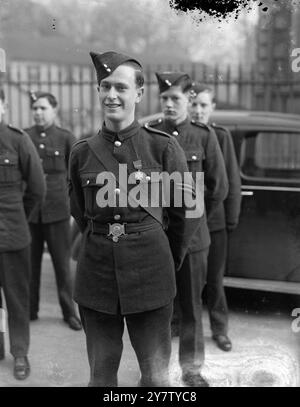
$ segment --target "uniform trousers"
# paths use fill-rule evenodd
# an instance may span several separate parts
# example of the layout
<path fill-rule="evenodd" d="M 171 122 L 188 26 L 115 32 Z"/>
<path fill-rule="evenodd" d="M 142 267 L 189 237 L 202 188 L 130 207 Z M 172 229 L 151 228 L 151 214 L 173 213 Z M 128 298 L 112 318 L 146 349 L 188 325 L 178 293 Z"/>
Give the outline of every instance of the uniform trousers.
<path fill-rule="evenodd" d="M 39 310 L 41 269 L 42 263 L 42 259 L 44 248 L 44 242 L 46 242 L 51 256 L 54 268 L 56 280 L 59 301 L 62 311 L 65 320 L 75 315 L 75 309 L 72 297 L 72 284 L 70 266 L 70 224 L 69 219 L 61 221 L 50 223 L 30 223 L 30 229 L 32 238 L 31 251 L 31 257 L 32 267 L 30 289 L 30 313 L 31 317 L 36 317 Z"/>
<path fill-rule="evenodd" d="M 179 308 L 179 362 L 183 373 L 189 372 L 194 373 L 198 373 L 204 361 L 204 340 L 202 318 L 202 293 L 206 280 L 208 248 L 197 252 L 188 253 L 185 258 L 182 267 L 177 273 L 177 301 Z"/>
<path fill-rule="evenodd" d="M 228 327 L 228 310 L 224 287 L 223 284 L 223 279 L 225 271 L 227 258 L 227 231 L 224 229 L 210 233 L 211 242 L 208 259 L 207 286 L 206 288 L 207 292 L 207 305 L 209 314 L 211 330 L 213 335 L 227 335 Z"/>
<path fill-rule="evenodd" d="M 30 245 L 22 250 L 5 252 L 0 253 L 0 285 L 4 292 L 7 310 L 10 347 L 10 353 L 15 357 L 25 357 L 28 353 L 30 339 L 29 318 L 29 303 L 30 267 Z"/>
<path fill-rule="evenodd" d="M 124 315 L 119 314 L 115 315 L 103 313 L 79 305 L 79 311 L 86 337 L 87 350 L 90 368 L 90 379 L 89 386 L 98 387 L 116 387 L 118 383 L 117 375 L 123 348 L 123 343 L 122 338 L 124 330 L 124 319 L 125 319 L 131 343 L 135 351 L 138 361 L 141 373 L 140 386 L 145 387 L 169 386 L 169 364 L 171 353 L 171 338 L 170 327 L 173 305 L 169 305 L 153 310 L 140 313 Z"/>

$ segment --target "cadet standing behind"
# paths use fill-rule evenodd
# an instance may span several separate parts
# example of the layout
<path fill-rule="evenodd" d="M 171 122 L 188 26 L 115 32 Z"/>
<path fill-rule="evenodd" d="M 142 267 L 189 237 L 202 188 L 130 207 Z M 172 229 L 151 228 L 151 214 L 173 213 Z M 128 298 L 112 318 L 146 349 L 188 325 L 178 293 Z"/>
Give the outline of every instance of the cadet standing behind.
<path fill-rule="evenodd" d="M 30 364 L 27 356 L 30 342 L 29 321 L 29 296 L 30 274 L 30 233 L 27 220 L 35 215 L 38 206 L 42 201 L 45 191 L 45 185 L 43 173 L 39 158 L 29 136 L 22 131 L 6 124 L 3 120 L 5 100 L 4 90 L 0 88 L 0 285 L 3 289 L 5 297 L 8 315 L 8 323 L 10 343 L 10 351 L 14 358 L 14 375 L 16 379 L 21 380 L 26 379 L 30 372 Z"/>
<path fill-rule="evenodd" d="M 31 254 L 32 264 L 30 303 L 30 320 L 38 319 L 40 282 L 43 251 L 45 240 L 52 259 L 55 272 L 59 301 L 62 311 L 64 320 L 72 330 L 81 330 L 81 324 L 76 314 L 72 296 L 72 287 L 70 265 L 70 211 L 67 184 L 67 173 L 70 150 L 76 138 L 67 130 L 58 127 L 55 122 L 57 103 L 56 99 L 52 94 L 45 92 L 31 92 L 30 102 L 35 125 L 27 130 L 37 150 L 43 165 L 47 187 L 46 199 L 40 209 L 30 221 L 30 227 L 32 238 Z"/>
<path fill-rule="evenodd" d="M 229 184 L 229 189 L 228 194 L 224 202 L 218 209 L 208 223 L 211 239 L 211 243 L 208 260 L 207 291 L 207 302 L 211 327 L 213 338 L 219 348 L 225 351 L 230 351 L 233 346 L 228 336 L 228 308 L 223 283 L 223 279 L 226 266 L 228 246 L 228 234 L 236 228 L 239 218 L 241 198 L 241 184 L 239 168 L 236 157 L 233 142 L 230 134 L 228 130 L 215 124 L 210 122 L 210 117 L 216 106 L 213 90 L 209 87 L 195 82 L 192 89 L 194 94 L 189 106 L 190 115 L 195 120 L 210 126 L 215 130 L 224 158 Z"/>
<path fill-rule="evenodd" d="M 188 115 L 188 105 L 192 81 L 187 74 L 180 72 L 165 72 L 156 74 L 158 80 L 161 106 L 165 118 L 149 123 L 152 127 L 168 133 L 175 137 L 185 152 L 189 169 L 195 177 L 196 172 L 204 172 L 204 183 L 206 188 L 205 197 L 205 204 L 209 220 L 227 195 L 228 183 L 223 158 L 214 131 L 205 125 L 191 121 Z M 187 386 L 204 387 L 209 385 L 200 374 L 200 370 L 204 362 L 204 339 L 202 321 L 202 293 L 206 280 L 208 250 L 210 242 L 206 216 L 201 218 L 201 226 L 195 234 L 190 245 L 188 253 L 185 258 L 181 269 L 177 274 L 178 301 L 180 313 L 179 360 L 182 371 L 182 380 Z"/>
<path fill-rule="evenodd" d="M 142 100 L 144 79 L 141 64 L 128 56 L 112 52 L 101 54 L 90 52 L 97 74 L 99 98 L 104 117 L 102 129 L 98 134 L 86 140 L 79 141 L 72 149 L 69 172 L 70 186 L 71 212 L 83 233 L 81 250 L 79 255 L 75 287 L 75 299 L 78 303 L 87 343 L 87 349 L 90 367 L 90 386 L 117 386 L 117 375 L 123 347 L 122 340 L 125 317 L 131 342 L 137 356 L 141 373 L 140 386 L 169 386 L 168 368 L 171 351 L 170 323 L 172 314 L 172 305 L 175 294 L 175 269 L 179 268 L 186 252 L 189 240 L 198 226 L 197 219 L 186 219 L 186 206 L 182 204 L 175 207 L 175 193 L 171 191 L 171 206 L 165 208 L 169 218 L 168 233 L 163 230 L 163 209 L 161 201 L 154 198 L 154 205 L 150 204 L 148 193 L 142 197 L 148 199 L 137 205 L 135 200 L 125 203 L 131 193 L 138 185 L 147 192 L 158 184 L 153 177 L 153 172 L 178 173 L 182 176 L 188 170 L 184 154 L 177 141 L 168 135 L 148 127 L 141 127 L 135 119 L 135 106 Z M 191 191 L 192 177 L 188 182 L 176 184 L 181 197 L 183 190 Z M 105 184 L 104 179 L 108 174 L 118 182 Z M 124 175 L 119 175 L 121 163 L 128 165 Z M 103 200 L 107 193 L 113 195 L 111 204 Z M 127 178 L 130 174 L 131 182 Z"/>

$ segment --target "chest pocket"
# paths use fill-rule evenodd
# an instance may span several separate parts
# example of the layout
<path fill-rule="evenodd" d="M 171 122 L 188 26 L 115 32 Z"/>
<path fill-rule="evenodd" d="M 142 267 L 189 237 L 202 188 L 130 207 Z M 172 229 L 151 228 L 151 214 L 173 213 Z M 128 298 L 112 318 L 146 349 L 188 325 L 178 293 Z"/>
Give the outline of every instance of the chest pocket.
<path fill-rule="evenodd" d="M 144 206 L 151 206 L 157 208 L 162 206 L 164 194 L 163 193 L 163 186 L 162 167 L 152 166 L 151 167 L 143 168 L 141 170 L 141 177 L 138 172 L 131 174 L 130 179 L 133 183 L 136 178 L 135 183 L 131 186 L 130 184 L 128 188 L 129 191 L 137 185 L 139 185 L 138 189 L 142 192 L 139 195 L 139 199 L 143 207 Z"/>
<path fill-rule="evenodd" d="M 193 178 L 195 178 L 195 174 L 198 170 L 198 172 L 202 172 L 203 170 L 203 164 L 205 159 L 205 155 L 203 150 L 199 149 L 197 149 L 193 150 L 185 151 L 187 161 L 188 165 L 189 171 L 192 172 Z"/>
<path fill-rule="evenodd" d="M 59 148 L 46 147 L 43 161 L 44 167 L 45 172 L 62 172 L 66 171 L 66 167 L 65 156 L 63 149 Z"/>
<path fill-rule="evenodd" d="M 0 154 L 0 183 L 3 183 L 8 184 L 17 182 L 21 180 L 21 174 L 19 170 L 18 161 L 18 155 L 13 153 L 3 153 L 5 154 Z"/>
<path fill-rule="evenodd" d="M 97 192 L 98 192 L 100 188 L 104 186 L 104 182 L 98 183 L 97 184 L 97 179 L 98 173 L 81 173 L 80 176 L 81 181 L 81 185 L 83 190 L 85 202 L 85 208 L 88 215 L 92 216 L 96 213 L 95 212 L 99 207 L 97 203 Z"/>

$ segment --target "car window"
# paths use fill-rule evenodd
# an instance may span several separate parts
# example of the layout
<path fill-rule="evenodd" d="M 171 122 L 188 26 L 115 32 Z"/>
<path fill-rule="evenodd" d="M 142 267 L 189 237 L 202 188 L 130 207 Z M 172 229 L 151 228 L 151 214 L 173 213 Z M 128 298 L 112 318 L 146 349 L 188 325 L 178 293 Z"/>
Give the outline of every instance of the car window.
<path fill-rule="evenodd" d="M 296 181 L 300 182 L 300 133 L 282 132 L 252 132 L 247 134 L 242 144 L 241 159 L 241 172 L 247 177 L 258 179 L 269 179 L 276 180 L 281 182 Z"/>

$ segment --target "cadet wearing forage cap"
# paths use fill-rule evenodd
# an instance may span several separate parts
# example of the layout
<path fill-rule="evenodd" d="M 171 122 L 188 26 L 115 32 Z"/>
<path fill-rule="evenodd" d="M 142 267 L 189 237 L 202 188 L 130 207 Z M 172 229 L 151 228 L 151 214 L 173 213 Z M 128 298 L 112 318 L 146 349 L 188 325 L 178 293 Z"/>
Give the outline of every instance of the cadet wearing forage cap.
<path fill-rule="evenodd" d="M 204 180 L 206 188 L 205 202 L 208 220 L 223 201 L 227 193 L 228 183 L 223 158 L 214 131 L 208 127 L 190 120 L 187 110 L 192 82 L 188 74 L 181 72 L 164 72 L 156 74 L 159 87 L 161 105 L 165 118 L 148 123 L 153 127 L 174 136 L 185 152 L 189 169 L 195 177 L 196 172 L 204 172 Z M 180 317 L 179 360 L 182 371 L 182 381 L 189 386 L 208 386 L 208 384 L 200 374 L 200 369 L 204 361 L 204 340 L 202 322 L 202 304 L 201 297 L 203 288 L 205 284 L 207 265 L 207 258 L 210 241 L 206 216 L 201 219 L 201 224 L 193 238 L 181 269 L 177 274 L 178 304 L 181 310 Z"/>
<path fill-rule="evenodd" d="M 110 51 L 102 54 L 91 52 L 90 53 L 96 72 L 98 84 L 100 84 L 101 80 L 105 78 L 111 74 L 116 68 L 122 64 L 127 63 L 133 63 L 138 65 L 142 70 L 142 67 L 137 60 L 120 53 Z"/>
<path fill-rule="evenodd" d="M 64 319 L 71 329 L 81 330 L 81 323 L 77 316 L 72 298 L 72 291 L 70 263 L 70 210 L 67 189 L 67 173 L 70 150 L 76 140 L 71 132 L 56 125 L 55 123 L 57 103 L 55 96 L 50 93 L 42 91 L 35 92 L 30 91 L 30 104 L 35 125 L 26 130 L 33 141 L 42 163 L 47 185 L 47 192 L 45 201 L 30 221 L 30 226 L 32 238 L 31 252 L 32 266 L 30 292 L 30 319 L 34 320 L 38 319 L 40 283 L 44 242 L 46 242 L 52 259 L 56 278 L 59 301 Z"/>
<path fill-rule="evenodd" d="M 153 188 L 152 171 L 182 174 L 188 170 L 184 154 L 177 141 L 166 134 L 148 127 L 141 127 L 134 117 L 135 105 L 141 101 L 143 90 L 143 76 L 141 64 L 131 57 L 113 52 L 99 54 L 90 52 L 97 74 L 99 98 L 104 115 L 104 123 L 100 132 L 86 140 L 79 141 L 72 149 L 69 170 L 71 211 L 83 235 L 75 283 L 75 300 L 78 304 L 87 340 L 87 346 L 90 368 L 90 386 L 117 386 L 117 376 L 122 350 L 122 339 L 125 317 L 130 338 L 140 366 L 142 386 L 165 386 L 169 384 L 168 367 L 171 351 L 170 322 L 172 314 L 172 305 L 175 294 L 175 269 L 180 267 L 195 227 L 195 222 L 185 218 L 186 206 L 172 207 L 153 206 L 134 201 L 138 205 L 118 204 L 122 192 L 127 197 L 139 184 L 146 192 L 147 203 L 151 203 L 148 194 Z M 100 207 L 99 197 L 103 192 L 105 186 L 103 182 L 96 183 L 107 172 L 112 173 L 117 181 L 112 191 L 116 203 Z M 119 179 L 120 164 L 127 165 L 125 181 Z M 169 218 L 169 226 L 166 233 L 162 224 L 166 213 Z M 135 184 L 127 182 L 127 171 L 134 176 Z M 183 184 L 177 187 L 182 194 Z"/>

